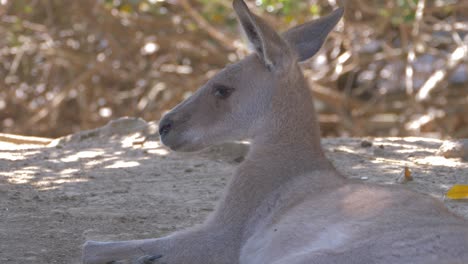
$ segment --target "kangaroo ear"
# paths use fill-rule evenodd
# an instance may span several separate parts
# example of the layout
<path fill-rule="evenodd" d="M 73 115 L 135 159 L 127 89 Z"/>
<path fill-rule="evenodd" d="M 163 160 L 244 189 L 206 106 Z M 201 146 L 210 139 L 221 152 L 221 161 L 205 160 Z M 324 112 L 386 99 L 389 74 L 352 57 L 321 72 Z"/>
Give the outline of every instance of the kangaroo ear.
<path fill-rule="evenodd" d="M 233 7 L 237 15 L 239 21 L 249 41 L 253 46 L 257 54 L 269 70 L 272 70 L 280 66 L 286 56 L 293 53 L 289 53 L 290 48 L 284 39 L 272 28 L 264 21 L 261 18 L 250 12 L 243 0 L 233 0 Z"/>
<path fill-rule="evenodd" d="M 343 15 L 344 11 L 344 8 L 338 8 L 330 14 L 326 16 L 321 18 L 295 27 L 283 33 L 283 37 L 295 50 L 299 57 L 299 61 L 303 61 L 310 58 L 317 53 L 323 44 L 330 31 L 334 28 Z"/>

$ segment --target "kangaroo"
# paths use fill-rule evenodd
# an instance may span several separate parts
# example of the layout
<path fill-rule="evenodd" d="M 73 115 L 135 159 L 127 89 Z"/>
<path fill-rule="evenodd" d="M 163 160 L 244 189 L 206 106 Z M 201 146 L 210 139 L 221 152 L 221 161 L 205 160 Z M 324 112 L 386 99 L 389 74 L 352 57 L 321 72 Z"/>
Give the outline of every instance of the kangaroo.
<path fill-rule="evenodd" d="M 442 203 L 428 196 L 410 191 L 402 187 L 360 183 L 345 179 L 328 161 L 321 148 L 319 128 L 310 91 L 298 63 L 311 57 L 319 50 L 327 36 L 343 15 L 343 9 L 337 9 L 328 16 L 293 28 L 280 35 L 263 20 L 251 12 L 242 0 L 234 0 L 233 5 L 239 21 L 255 52 L 242 60 L 223 69 L 189 98 L 167 113 L 160 122 L 159 131 L 163 144 L 175 151 L 194 151 L 229 140 L 250 139 L 251 147 L 245 159 L 236 170 L 216 209 L 203 224 L 161 238 L 140 240 L 105 242 L 88 241 L 84 246 L 83 262 L 87 264 L 124 263 L 209 264 L 303 264 L 427 263 L 468 264 L 468 221 L 449 212 Z"/>

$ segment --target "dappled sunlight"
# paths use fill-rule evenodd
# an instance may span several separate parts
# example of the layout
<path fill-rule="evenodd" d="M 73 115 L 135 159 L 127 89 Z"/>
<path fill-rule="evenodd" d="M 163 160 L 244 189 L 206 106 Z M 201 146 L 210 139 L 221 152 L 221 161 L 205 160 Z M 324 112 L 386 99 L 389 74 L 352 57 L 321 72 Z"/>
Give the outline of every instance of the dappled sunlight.
<path fill-rule="evenodd" d="M 392 145 L 393 142 L 396 142 L 404 144 L 415 143 L 426 143 L 437 144 L 441 144 L 441 140 L 428 138 L 412 137 L 407 137 L 403 138 L 397 137 L 391 137 L 387 138 L 376 138 L 372 140 L 376 143 L 380 143 L 388 145 Z M 405 140 L 408 138 L 410 140 Z"/>
<path fill-rule="evenodd" d="M 74 174 L 79 172 L 81 170 L 73 168 L 72 168 L 68 168 L 63 170 L 59 173 L 63 176 L 72 176 Z"/>
<path fill-rule="evenodd" d="M 101 166 L 101 164 L 105 164 L 110 162 L 113 161 L 118 160 L 118 155 L 115 156 L 109 155 L 109 157 L 98 159 L 93 159 L 84 163 L 84 167 L 87 169 L 89 169 Z"/>
<path fill-rule="evenodd" d="M 1 152 L 0 152 L 0 160 L 5 160 L 14 161 L 23 160 L 27 158 L 27 155 L 25 155 L 22 153 Z M 32 155 L 37 154 L 40 152 L 38 151 L 30 151 L 29 150 L 28 155 Z"/>
<path fill-rule="evenodd" d="M 442 183 L 441 182 L 438 186 L 444 190 L 445 191 L 449 190 L 452 186 L 451 184 Z M 439 197 L 441 196 L 437 196 L 437 195 L 434 197 Z M 445 193 L 444 194 L 445 196 Z"/>
<path fill-rule="evenodd" d="M 29 156 L 37 155 L 40 151 L 39 148 L 44 147 L 40 145 L 20 144 L 16 144 L 8 142 L 0 141 L 0 161 L 2 160 L 15 161 L 24 160 Z"/>
<path fill-rule="evenodd" d="M 409 137 L 411 138 L 369 138 L 365 141 L 371 142 L 370 146 L 362 146 L 363 139 L 324 139 L 324 146 L 327 151 L 327 155 L 340 172 L 348 178 L 362 182 L 371 183 L 376 183 L 392 185 L 404 185 L 419 192 L 426 193 L 441 199 L 449 188 L 455 184 L 466 184 L 468 179 L 468 164 L 460 159 L 454 159 L 446 158 L 437 154 L 440 147 L 444 141 L 438 139 Z M 402 183 L 400 180 L 407 167 L 410 172 L 412 177 L 412 181 Z"/>
<path fill-rule="evenodd" d="M 410 162 L 411 161 L 399 159 L 398 157 L 393 158 L 383 157 L 378 157 L 374 159 L 369 162 L 376 164 L 389 165 L 395 165 L 404 166 L 409 164 Z"/>
<path fill-rule="evenodd" d="M 37 166 L 28 166 L 16 171 L 6 172 L 0 172 L 0 176 L 2 176 L 6 177 L 8 182 L 14 184 L 23 184 L 28 183 L 32 180 L 35 179 L 37 173 L 41 168 Z"/>
<path fill-rule="evenodd" d="M 149 153 L 156 154 L 161 156 L 165 156 L 169 154 L 169 151 L 163 148 L 160 148 L 156 149 L 148 151 Z"/>
<path fill-rule="evenodd" d="M 420 140 L 418 141 L 406 141 L 406 137 L 405 139 L 399 138 L 389 138 L 389 140 L 379 138 L 374 140 L 374 143 L 377 145 L 389 146 L 401 148 L 401 147 L 408 148 L 414 148 L 416 147 L 421 148 L 421 144 L 428 147 L 429 148 L 433 148 L 435 144 L 436 145 L 440 145 L 441 144 L 440 140 L 435 142 L 433 141 Z"/>
<path fill-rule="evenodd" d="M 151 159 L 155 156 L 165 156 L 170 153 L 163 145 L 158 142 L 148 141 L 137 145 L 133 144 L 135 137 L 127 137 L 122 139 L 119 143 L 115 142 L 98 147 L 95 145 L 84 146 L 77 148 L 74 146 L 65 149 L 54 147 L 46 147 L 27 149 L 20 146 L 14 150 L 14 146 L 8 147 L 0 148 L 0 164 L 2 161 L 6 170 L 0 171 L 0 179 L 3 178 L 10 184 L 19 185 L 29 185 L 40 191 L 44 191 L 61 190 L 65 185 L 69 189 L 77 188 L 76 184 L 80 184 L 88 182 L 93 179 L 97 175 L 113 176 L 112 170 L 130 168 L 141 166 L 143 161 Z"/>
<path fill-rule="evenodd" d="M 41 188 L 45 186 L 50 187 L 57 187 L 60 185 L 67 183 L 85 182 L 88 179 L 77 178 L 77 173 L 81 170 L 73 168 L 68 168 L 63 170 L 59 172 L 54 172 L 53 170 L 39 166 L 29 166 L 20 169 L 14 170 L 7 172 L 0 172 L 0 176 L 5 177 L 8 182 L 12 184 L 31 184 L 32 186 L 41 187 Z"/>
<path fill-rule="evenodd" d="M 412 137 L 407 137 L 403 138 L 399 137 L 390 137 L 386 138 L 378 138 L 375 140 L 381 141 L 385 140 L 392 141 L 400 141 L 400 142 L 404 139 L 405 142 L 417 143 L 420 142 L 426 142 L 431 143 L 440 144 L 443 142 L 439 139 L 433 138 Z"/>
<path fill-rule="evenodd" d="M 124 168 L 135 167 L 140 165 L 140 163 L 135 161 L 125 161 L 119 160 L 114 163 L 105 167 L 106 168 Z"/>
<path fill-rule="evenodd" d="M 438 156 L 426 156 L 428 157 L 421 158 L 416 161 L 419 164 L 438 166 L 455 167 L 460 167 L 464 165 L 465 163 L 459 160 L 453 159 L 448 159 L 444 157 Z"/>
<path fill-rule="evenodd" d="M 156 149 L 150 148 L 145 152 L 138 148 L 134 148 L 135 154 L 129 154 L 128 150 L 97 148 L 82 149 L 75 152 L 62 150 L 59 152 L 52 148 L 44 148 L 39 151 L 28 152 L 29 155 L 35 155 L 39 157 L 38 159 L 29 159 L 31 166 L 13 168 L 7 171 L 0 171 L 0 177 L 4 177 L 10 184 L 28 184 L 42 191 L 49 190 L 54 190 L 66 184 L 81 183 L 87 182 L 90 180 L 85 170 L 99 170 L 129 168 L 136 167 L 141 165 L 140 161 L 150 159 L 146 154 L 167 155 L 168 151 L 163 148 L 160 144 L 149 144 Z M 27 158 L 22 156 L 18 151 L 18 159 L 5 159 L 8 160 L 20 161 Z M 6 157 L 12 156 L 7 152 L 0 152 L 0 154 Z"/>
<path fill-rule="evenodd" d="M 37 190 L 50 190 L 59 188 L 61 185 L 69 183 L 81 183 L 89 181 L 88 179 L 80 178 L 61 178 L 49 177 L 45 177 L 40 180 L 36 182 L 35 182 L 31 184 L 39 189 Z"/>
<path fill-rule="evenodd" d="M 355 154 L 358 152 L 356 150 L 350 147 L 346 146 L 340 146 L 336 148 L 333 150 L 335 151 L 350 153 Z"/>
<path fill-rule="evenodd" d="M 143 137 L 138 133 L 135 134 L 130 136 L 125 137 L 120 143 L 122 148 L 129 148 L 135 146 L 136 143 L 139 142 L 144 142 L 145 138 Z"/>
<path fill-rule="evenodd" d="M 59 159 L 63 162 L 75 162 L 81 159 L 84 159 L 95 158 L 104 154 L 105 152 L 101 149 L 88 149 L 90 150 L 80 151 L 78 152 L 61 159 Z"/>
<path fill-rule="evenodd" d="M 442 143 L 442 141 L 438 139 L 426 138 L 415 137 L 395 138 L 389 137 L 391 138 L 375 138 L 374 143 L 381 146 L 394 148 L 396 152 L 397 151 L 402 153 L 409 152 L 416 150 L 419 152 L 423 151 L 434 152 L 436 147 L 437 149 Z"/>
<path fill-rule="evenodd" d="M 144 147 L 148 153 L 153 154 L 155 154 L 159 156 L 165 156 L 169 154 L 170 153 L 169 151 L 161 142 L 157 141 L 152 141 L 150 142 L 145 142 Z"/>

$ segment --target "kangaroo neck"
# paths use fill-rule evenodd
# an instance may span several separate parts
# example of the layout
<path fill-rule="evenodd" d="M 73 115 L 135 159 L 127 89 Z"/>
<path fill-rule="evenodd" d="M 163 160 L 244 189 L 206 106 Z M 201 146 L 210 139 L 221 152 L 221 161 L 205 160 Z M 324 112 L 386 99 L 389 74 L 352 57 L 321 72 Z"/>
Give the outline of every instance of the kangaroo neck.
<path fill-rule="evenodd" d="M 238 167 L 229 184 L 225 193 L 211 219 L 225 227 L 229 226 L 235 229 L 244 228 L 245 222 L 254 217 L 258 213 L 258 209 L 276 194 L 285 195 L 282 188 L 301 176 L 308 178 L 304 187 L 311 192 L 317 191 L 323 188 L 340 184 L 343 179 L 326 158 L 320 144 L 319 130 L 316 123 L 312 102 L 299 104 L 303 109 L 291 107 L 284 107 L 283 111 L 275 113 L 265 119 L 272 121 L 262 122 L 261 133 L 256 133 L 258 136 L 252 138 L 250 150 L 244 162 Z M 308 111 L 304 117 L 299 114 Z"/>

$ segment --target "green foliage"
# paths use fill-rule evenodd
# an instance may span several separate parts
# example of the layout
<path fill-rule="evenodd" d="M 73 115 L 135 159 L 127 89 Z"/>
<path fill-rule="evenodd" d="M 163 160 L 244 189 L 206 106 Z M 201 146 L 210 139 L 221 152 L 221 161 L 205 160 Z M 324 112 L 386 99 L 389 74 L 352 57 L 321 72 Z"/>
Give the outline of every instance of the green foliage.
<path fill-rule="evenodd" d="M 234 15 L 232 12 L 231 4 L 229 1 L 221 0 L 201 0 L 199 1 L 202 5 L 201 13 L 205 19 L 211 22 L 209 23 L 220 25 L 226 25 L 232 27 L 236 26 L 236 20 Z"/>
<path fill-rule="evenodd" d="M 122 14 L 131 14 L 146 13 L 157 16 L 167 14 L 163 6 L 165 1 L 143 0 L 104 0 L 103 2 L 104 6 L 108 9 L 113 9 L 118 11 Z"/>
<path fill-rule="evenodd" d="M 393 25 L 408 24 L 414 22 L 415 18 L 417 0 L 397 0 L 395 8 L 393 9 L 391 21 Z"/>
<path fill-rule="evenodd" d="M 307 9 L 308 5 L 305 1 L 297 0 L 256 0 L 256 4 L 261 7 L 268 12 L 273 13 L 274 13 L 286 16 L 291 16 L 295 15 L 299 13 L 302 13 Z"/>
<path fill-rule="evenodd" d="M 319 4 L 310 4 L 305 1 L 297 0 L 256 0 L 255 4 L 260 11 L 274 16 L 282 22 L 281 24 L 300 23 L 309 20 L 311 16 L 319 16 L 322 10 Z M 232 10 L 230 1 L 222 0 L 200 0 L 197 2 L 201 3 L 203 16 L 212 23 L 216 24 L 234 26 L 237 24 Z"/>

